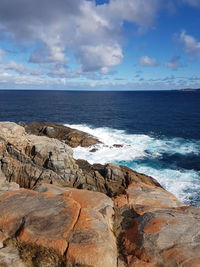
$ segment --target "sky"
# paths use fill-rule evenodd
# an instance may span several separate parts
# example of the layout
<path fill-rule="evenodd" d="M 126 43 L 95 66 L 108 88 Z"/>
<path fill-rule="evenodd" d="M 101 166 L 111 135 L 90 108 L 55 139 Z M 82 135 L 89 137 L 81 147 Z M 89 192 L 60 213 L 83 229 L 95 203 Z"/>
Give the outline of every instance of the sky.
<path fill-rule="evenodd" d="M 200 0 L 59 0 L 0 0 L 0 89 L 44 89 L 67 90 L 166 90 L 188 88 L 200 88 Z"/>

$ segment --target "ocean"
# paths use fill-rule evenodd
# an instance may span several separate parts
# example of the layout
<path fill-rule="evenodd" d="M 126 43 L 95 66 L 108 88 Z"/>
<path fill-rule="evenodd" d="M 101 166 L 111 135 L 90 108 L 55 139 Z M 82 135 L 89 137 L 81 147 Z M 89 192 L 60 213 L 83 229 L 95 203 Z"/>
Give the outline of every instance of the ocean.
<path fill-rule="evenodd" d="M 91 148 L 81 148 L 79 147 L 74 149 L 74 157 L 88 160 L 91 163 L 103 163 L 112 162 L 125 165 L 137 171 L 151 176 L 155 178 L 168 190 L 174 194 L 186 204 L 200 206 L 200 92 L 166 91 L 108 92 L 89 92 L 55 91 L 11 90 L 0 90 L 0 121 L 28 122 L 33 121 L 51 121 L 61 123 L 92 134 L 98 137 L 105 144 L 97 145 L 97 152 L 90 152 Z M 116 147 L 115 144 L 122 145 Z"/>

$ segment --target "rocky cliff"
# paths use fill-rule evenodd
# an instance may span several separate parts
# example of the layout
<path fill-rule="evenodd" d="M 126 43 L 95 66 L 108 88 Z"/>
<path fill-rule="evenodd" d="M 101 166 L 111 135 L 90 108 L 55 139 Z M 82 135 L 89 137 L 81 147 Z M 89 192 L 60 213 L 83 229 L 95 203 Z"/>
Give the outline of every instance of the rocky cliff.
<path fill-rule="evenodd" d="M 67 127 L 52 123 L 40 123 L 36 122 L 21 126 L 10 122 L 0 122 L 0 267 L 15 267 L 30 266 L 45 267 L 82 267 L 143 267 L 180 266 L 185 267 L 200 266 L 200 208 L 185 206 L 173 195 L 165 190 L 155 179 L 135 172 L 126 167 L 113 164 L 102 165 L 98 164 L 90 165 L 87 161 L 73 159 L 73 152 L 71 148 L 78 145 L 89 146 L 99 141 L 94 137 Z"/>

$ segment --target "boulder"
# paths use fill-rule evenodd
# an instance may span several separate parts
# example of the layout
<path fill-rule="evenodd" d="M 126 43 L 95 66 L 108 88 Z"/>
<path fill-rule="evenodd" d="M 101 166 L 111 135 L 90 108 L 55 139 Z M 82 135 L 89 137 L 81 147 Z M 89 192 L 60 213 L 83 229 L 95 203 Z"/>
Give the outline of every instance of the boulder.
<path fill-rule="evenodd" d="M 94 148 L 88 151 L 93 153 L 99 150 L 96 148 Z"/>
<path fill-rule="evenodd" d="M 74 148 L 78 146 L 87 147 L 100 143 L 100 142 L 96 137 L 89 135 L 89 134 L 79 130 L 73 129 L 69 127 L 55 123 L 51 122 L 31 122 L 27 124 L 20 124 L 24 126 L 27 133 L 41 136 L 42 135 L 52 138 L 55 138 L 61 141 L 63 141 L 68 145 Z"/>
<path fill-rule="evenodd" d="M 111 199 L 101 193 L 87 191 L 83 190 L 65 188 L 60 188 L 50 185 L 43 185 L 35 189 L 39 192 L 23 189 L 5 193 L 0 196 L 0 208 L 1 212 L 0 223 L 0 241 L 3 245 L 3 249 L 14 251 L 14 258 L 17 257 L 16 248 L 21 259 L 26 266 L 36 266 L 40 267 L 47 266 L 88 266 L 99 267 L 103 266 L 108 267 L 113 266 L 117 266 L 117 248 L 114 236 L 112 230 L 113 203 Z M 0 248 L 0 261 L 8 262 L 8 256 L 2 255 L 6 252 Z M 13 253 L 9 253 L 10 258 Z M 8 264 L 5 266 L 13 266 Z"/>
<path fill-rule="evenodd" d="M 171 267 L 182 266 L 186 267 L 195 266 L 200 266 L 200 241 L 199 237 L 200 229 L 200 208 L 194 207 L 186 207 L 173 195 L 159 186 L 143 183 L 137 184 L 133 183 L 128 186 L 124 193 L 115 197 L 115 231 L 120 248 L 120 257 L 128 266 L 133 267 L 143 266 L 150 267 L 159 267 L 164 266 Z"/>
<path fill-rule="evenodd" d="M 200 209 L 196 207 L 183 207 L 179 208 L 162 209 L 152 212 L 147 212 L 133 219 L 131 226 L 125 232 L 123 243 L 124 249 L 126 252 L 126 257 L 129 267 L 146 266 L 154 266 L 158 267 L 160 266 L 173 267 L 177 266 L 192 267 L 200 266 L 200 222 Z"/>
<path fill-rule="evenodd" d="M 118 195 L 115 199 L 116 205 L 119 207 L 128 206 L 134 208 L 134 210 L 136 210 L 138 214 L 142 214 L 147 211 L 154 209 L 166 208 L 173 207 L 178 207 L 183 206 L 183 203 L 182 203 L 172 194 L 160 186 L 155 185 L 151 184 L 148 184 L 144 182 L 144 183 L 137 184 L 133 183 L 130 184 L 125 191 L 125 194 Z"/>
<path fill-rule="evenodd" d="M 9 182 L 16 182 L 22 187 L 31 188 L 38 183 L 45 182 L 67 186 L 77 186 L 85 181 L 81 171 L 73 158 L 73 152 L 70 147 L 57 139 L 53 139 L 43 136 L 28 135 L 24 128 L 14 123 L 6 122 L 0 122 L 0 170 Z"/>
<path fill-rule="evenodd" d="M 118 148 L 122 148 L 124 146 L 121 144 L 113 144 L 113 147 Z"/>

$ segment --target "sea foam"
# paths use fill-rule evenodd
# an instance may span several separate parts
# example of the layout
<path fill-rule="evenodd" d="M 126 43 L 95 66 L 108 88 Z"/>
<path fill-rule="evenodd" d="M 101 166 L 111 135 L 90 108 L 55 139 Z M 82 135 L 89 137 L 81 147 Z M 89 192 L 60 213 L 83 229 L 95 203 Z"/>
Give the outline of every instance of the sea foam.
<path fill-rule="evenodd" d="M 104 164 L 110 162 L 121 164 L 125 165 L 137 171 L 151 176 L 158 180 L 164 187 L 175 195 L 186 204 L 200 205 L 200 198 L 199 194 L 200 188 L 200 171 L 191 169 L 186 169 L 179 167 L 177 167 L 176 162 L 165 162 L 165 155 L 171 156 L 178 155 L 184 157 L 193 155 L 197 156 L 200 155 L 200 141 L 190 140 L 179 138 L 159 138 L 141 134 L 128 134 L 122 130 L 118 130 L 106 127 L 96 128 L 86 125 L 76 125 L 65 125 L 85 132 L 86 132 L 98 138 L 102 143 L 88 148 L 78 147 L 74 149 L 74 157 L 77 159 L 84 159 L 90 162 L 91 164 L 98 163 Z M 96 152 L 90 152 L 93 148 L 97 149 Z"/>

